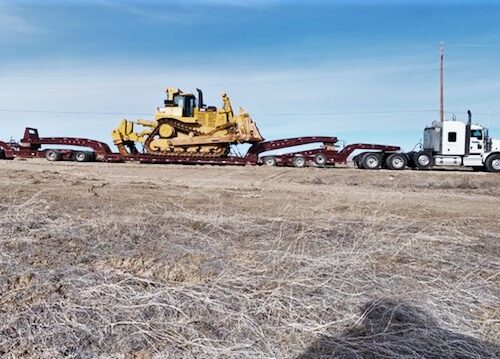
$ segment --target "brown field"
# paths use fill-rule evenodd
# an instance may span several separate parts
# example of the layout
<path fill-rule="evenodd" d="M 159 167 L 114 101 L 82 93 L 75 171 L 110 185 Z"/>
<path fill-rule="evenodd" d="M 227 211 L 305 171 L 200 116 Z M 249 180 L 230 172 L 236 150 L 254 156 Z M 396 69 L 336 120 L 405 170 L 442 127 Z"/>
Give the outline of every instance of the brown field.
<path fill-rule="evenodd" d="M 52 163 L 35 161 L 0 161 L 0 357 L 11 358 L 314 358 L 326 357 L 345 358 L 487 358 L 500 356 L 500 175 L 452 171 L 418 172 L 363 171 L 346 168 L 329 169 L 257 168 Z"/>

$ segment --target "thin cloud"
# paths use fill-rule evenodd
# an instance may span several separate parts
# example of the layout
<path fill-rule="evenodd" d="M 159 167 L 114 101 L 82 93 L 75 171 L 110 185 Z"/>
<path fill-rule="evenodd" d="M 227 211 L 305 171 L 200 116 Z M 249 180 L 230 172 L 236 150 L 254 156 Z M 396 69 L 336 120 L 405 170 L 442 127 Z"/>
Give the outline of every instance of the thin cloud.
<path fill-rule="evenodd" d="M 22 11 L 18 8 L 7 6 L 2 6 L 0 3 L 0 40 L 12 40 L 13 36 L 24 35 L 30 35 L 41 32 L 43 30 L 36 26 L 31 22 L 27 20 L 25 16 L 22 15 Z"/>
<path fill-rule="evenodd" d="M 252 9 L 265 8 L 279 3 L 275 0 L 195 0 L 173 1 L 167 6 L 164 2 L 151 0 L 147 1 L 129 1 L 107 0 L 96 0 L 92 3 L 105 7 L 111 8 L 118 11 L 124 12 L 145 20 L 159 20 L 176 22 L 181 23 L 190 23 L 193 21 L 198 20 L 206 16 L 204 9 L 215 7 L 252 8 Z"/>

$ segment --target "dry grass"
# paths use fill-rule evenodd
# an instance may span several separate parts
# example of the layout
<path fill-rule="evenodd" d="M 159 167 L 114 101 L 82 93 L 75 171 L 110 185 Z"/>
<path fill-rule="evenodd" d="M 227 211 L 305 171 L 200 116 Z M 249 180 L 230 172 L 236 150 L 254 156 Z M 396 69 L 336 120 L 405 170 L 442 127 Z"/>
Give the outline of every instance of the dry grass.
<path fill-rule="evenodd" d="M 348 170 L 240 169 L 214 168 L 79 166 L 60 164 L 49 170 L 36 163 L 7 163 L 0 176 L 4 189 L 0 195 L 0 353 L 1 357 L 68 358 L 235 358 L 402 357 L 479 358 L 500 356 L 500 224 L 498 220 L 500 177 L 472 173 L 428 174 L 405 172 L 394 177 L 389 171 L 363 178 L 360 171 Z"/>

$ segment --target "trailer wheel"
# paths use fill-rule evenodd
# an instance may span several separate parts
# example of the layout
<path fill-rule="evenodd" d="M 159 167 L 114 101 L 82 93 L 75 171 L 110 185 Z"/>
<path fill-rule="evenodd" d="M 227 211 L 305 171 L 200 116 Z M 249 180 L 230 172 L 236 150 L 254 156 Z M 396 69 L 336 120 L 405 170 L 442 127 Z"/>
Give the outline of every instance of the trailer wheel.
<path fill-rule="evenodd" d="M 264 165 L 269 166 L 275 166 L 277 165 L 277 161 L 276 157 L 272 156 L 266 156 L 268 157 L 264 157 L 263 160 Z"/>
<path fill-rule="evenodd" d="M 305 167 L 306 163 L 306 159 L 303 157 L 301 156 L 297 156 L 293 158 L 292 162 L 294 167 L 301 168 Z"/>
<path fill-rule="evenodd" d="M 59 161 L 62 159 L 62 155 L 59 151 L 53 150 L 47 150 L 45 154 L 46 159 L 51 162 Z"/>
<path fill-rule="evenodd" d="M 363 169 L 362 161 L 361 160 L 362 154 L 358 155 L 356 155 L 352 160 L 355 166 L 359 169 Z"/>
<path fill-rule="evenodd" d="M 407 164 L 407 160 L 405 155 L 398 153 L 392 153 L 386 158 L 385 163 L 386 167 L 391 170 L 403 170 L 406 168 Z"/>
<path fill-rule="evenodd" d="M 381 166 L 382 161 L 380 155 L 376 153 L 371 153 L 367 152 L 369 153 L 364 154 L 361 160 L 364 169 L 375 170 L 379 169 Z"/>
<path fill-rule="evenodd" d="M 490 172 L 500 172 L 500 154 L 493 154 L 495 155 L 490 155 L 487 159 L 485 163 L 486 169 Z"/>
<path fill-rule="evenodd" d="M 87 162 L 89 160 L 89 156 L 88 156 L 87 152 L 81 151 L 80 152 L 76 152 L 74 156 L 74 160 L 77 162 Z"/>
<path fill-rule="evenodd" d="M 327 163 L 327 159 L 325 155 L 320 153 L 315 156 L 314 161 L 315 162 L 317 166 L 322 167 L 326 165 Z"/>
<path fill-rule="evenodd" d="M 420 151 L 415 153 L 413 158 L 416 168 L 420 169 L 421 170 L 429 169 L 433 165 L 432 160 L 432 156 L 429 152 L 425 151 Z"/>
<path fill-rule="evenodd" d="M 88 151 L 87 153 L 87 157 L 89 162 L 92 162 L 96 160 L 96 156 L 95 152 L 92 151 Z"/>

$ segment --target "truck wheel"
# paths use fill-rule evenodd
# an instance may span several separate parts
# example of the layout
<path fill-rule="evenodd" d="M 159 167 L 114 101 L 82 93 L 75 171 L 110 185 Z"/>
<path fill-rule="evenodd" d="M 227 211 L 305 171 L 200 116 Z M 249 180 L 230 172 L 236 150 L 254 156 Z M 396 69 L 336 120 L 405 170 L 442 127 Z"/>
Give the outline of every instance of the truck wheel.
<path fill-rule="evenodd" d="M 317 154 L 314 159 L 314 163 L 315 162 L 317 166 L 322 167 L 326 165 L 327 163 L 327 159 L 325 155 L 323 154 Z"/>
<path fill-rule="evenodd" d="M 273 156 L 263 157 L 263 164 L 267 166 L 276 166 L 277 164 L 277 159 Z"/>
<path fill-rule="evenodd" d="M 420 169 L 421 170 L 429 169 L 433 165 L 432 160 L 432 156 L 429 152 L 425 151 L 420 151 L 415 153 L 413 158 L 416 168 Z"/>
<path fill-rule="evenodd" d="M 59 161 L 62 159 L 62 155 L 59 151 L 53 150 L 47 150 L 45 154 L 45 156 L 47 160 L 52 162 Z"/>
<path fill-rule="evenodd" d="M 398 153 L 395 153 L 391 154 L 386 158 L 385 163 L 386 167 L 391 170 L 403 170 L 406 168 L 407 164 L 407 160 L 405 155 Z"/>
<path fill-rule="evenodd" d="M 294 167 L 296 167 L 300 168 L 305 167 L 306 163 L 306 159 L 304 157 L 300 156 L 297 156 L 293 158 L 292 162 Z"/>
<path fill-rule="evenodd" d="M 361 161 L 363 168 L 371 170 L 375 170 L 380 168 L 382 162 L 381 157 L 379 154 L 375 153 L 365 153 L 361 159 Z"/>
<path fill-rule="evenodd" d="M 0 160 L 6 159 L 5 158 L 5 153 L 3 149 L 0 149 Z"/>
<path fill-rule="evenodd" d="M 487 159 L 485 163 L 486 169 L 490 172 L 500 172 L 500 154 L 493 154 L 495 155 L 490 155 Z"/>
<path fill-rule="evenodd" d="M 76 152 L 74 156 L 74 160 L 77 162 L 87 162 L 89 159 L 89 157 L 87 153 L 83 151 L 79 151 L 81 152 Z"/>

